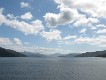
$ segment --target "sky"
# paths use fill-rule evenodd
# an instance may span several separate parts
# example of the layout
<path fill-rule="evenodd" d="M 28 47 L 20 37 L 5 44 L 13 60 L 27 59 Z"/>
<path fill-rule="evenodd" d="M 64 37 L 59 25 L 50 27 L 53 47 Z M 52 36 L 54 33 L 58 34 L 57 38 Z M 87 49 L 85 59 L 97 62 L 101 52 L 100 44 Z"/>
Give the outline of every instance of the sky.
<path fill-rule="evenodd" d="M 21 52 L 25 51 L 32 52 L 37 52 L 45 54 L 59 53 L 66 54 L 71 53 L 75 53 L 90 52 L 95 51 L 106 50 L 106 0 L 95 0 L 95 3 L 94 0 L 0 0 L 0 47 L 2 47 L 15 50 Z"/>

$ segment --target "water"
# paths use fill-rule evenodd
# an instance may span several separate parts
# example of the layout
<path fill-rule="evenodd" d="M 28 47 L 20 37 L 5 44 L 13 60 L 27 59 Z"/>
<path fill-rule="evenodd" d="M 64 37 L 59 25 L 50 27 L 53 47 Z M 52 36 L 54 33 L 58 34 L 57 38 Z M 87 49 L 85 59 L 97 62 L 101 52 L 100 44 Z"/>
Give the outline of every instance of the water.
<path fill-rule="evenodd" d="M 20 57 L 21 58 L 0 58 L 0 80 L 106 80 L 106 59 L 104 58 L 27 58 L 29 57 L 24 58 Z"/>

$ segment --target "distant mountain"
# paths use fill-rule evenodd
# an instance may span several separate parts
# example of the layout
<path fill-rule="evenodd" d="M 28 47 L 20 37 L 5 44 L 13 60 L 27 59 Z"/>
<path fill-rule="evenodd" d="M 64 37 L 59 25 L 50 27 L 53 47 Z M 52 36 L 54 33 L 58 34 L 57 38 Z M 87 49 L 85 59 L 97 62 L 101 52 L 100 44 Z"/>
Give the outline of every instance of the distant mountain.
<path fill-rule="evenodd" d="M 15 51 L 13 50 L 7 49 L 0 47 L 0 57 L 25 57 L 27 56 L 23 54 Z"/>
<path fill-rule="evenodd" d="M 74 56 L 79 55 L 79 53 L 69 53 L 69 54 L 58 56 L 61 57 L 76 57 Z"/>
<path fill-rule="evenodd" d="M 27 52 L 25 51 L 20 53 L 27 55 L 29 57 L 47 57 L 47 56 L 43 54 L 37 53 Z"/>
<path fill-rule="evenodd" d="M 102 51 L 98 51 L 94 52 L 88 52 L 77 55 L 76 57 L 101 57 L 106 55 L 106 50 Z"/>
<path fill-rule="evenodd" d="M 105 54 L 99 55 L 96 57 L 106 57 L 106 52 Z"/>
<path fill-rule="evenodd" d="M 50 57 L 58 57 L 62 54 L 58 53 L 54 53 L 56 54 L 51 54 Z"/>

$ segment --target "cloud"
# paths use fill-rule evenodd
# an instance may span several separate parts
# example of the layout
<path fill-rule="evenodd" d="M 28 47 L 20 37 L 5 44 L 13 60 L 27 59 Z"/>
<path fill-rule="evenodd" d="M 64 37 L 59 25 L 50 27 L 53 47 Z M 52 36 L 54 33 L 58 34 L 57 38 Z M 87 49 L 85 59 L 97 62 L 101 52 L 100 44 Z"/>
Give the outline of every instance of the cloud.
<path fill-rule="evenodd" d="M 85 28 L 81 30 L 80 33 L 85 33 L 87 29 Z"/>
<path fill-rule="evenodd" d="M 41 33 L 41 36 L 45 38 L 49 41 L 56 40 L 61 40 L 61 32 L 58 30 L 51 30 L 48 32 L 45 31 Z"/>
<path fill-rule="evenodd" d="M 0 25 L 4 23 L 6 20 L 6 18 L 3 14 L 2 16 L 4 9 L 5 8 L 0 8 Z"/>
<path fill-rule="evenodd" d="M 31 22 L 33 26 L 34 27 L 36 32 L 38 33 L 42 31 L 44 31 L 44 27 L 42 23 L 42 21 L 38 20 L 33 21 Z"/>
<path fill-rule="evenodd" d="M 9 14 L 9 16 L 8 14 L 9 19 L 3 15 L 3 13 L 2 11 L 0 15 L 2 16 L 1 19 L 3 16 L 4 21 L 1 21 L 0 23 L 15 29 L 22 32 L 26 35 L 30 34 L 35 35 L 37 35 L 39 33 L 41 37 L 43 37 L 47 39 L 48 41 L 57 40 L 61 40 L 61 34 L 60 36 L 61 32 L 58 30 L 51 30 L 48 32 L 44 31 L 44 27 L 42 23 L 42 21 L 38 20 L 33 21 L 29 23 L 28 23 L 24 21 L 20 21 L 16 18 L 14 18 L 15 16 Z"/>
<path fill-rule="evenodd" d="M 31 34 L 36 35 L 41 31 L 45 28 L 44 27 L 41 21 L 40 20 L 36 20 L 34 21 L 38 23 L 36 24 L 31 23 L 33 24 L 29 24 L 23 21 L 13 20 L 7 20 L 7 22 L 5 22 L 6 25 L 11 27 L 24 33 L 27 35 L 27 34 Z"/>
<path fill-rule="evenodd" d="M 74 23 L 73 25 L 78 27 L 79 26 L 92 26 L 92 23 L 98 23 L 100 21 L 98 19 L 94 18 L 88 18 L 88 19 L 85 17 L 83 17 L 81 18 Z"/>
<path fill-rule="evenodd" d="M 79 36 L 81 37 L 76 36 L 72 36 L 72 39 L 71 37 L 70 39 L 71 36 L 69 36 L 62 39 L 64 40 L 58 41 L 58 44 L 63 44 L 68 45 L 72 44 L 70 45 L 80 45 L 78 44 L 84 45 L 82 44 L 94 45 L 98 47 L 103 47 L 101 48 L 106 47 L 106 35 L 99 35 L 95 37 L 88 37 L 84 36 L 86 37 L 83 37 Z"/>
<path fill-rule="evenodd" d="M 22 45 L 21 40 L 17 38 L 14 38 L 13 40 L 15 44 L 20 45 Z"/>
<path fill-rule="evenodd" d="M 92 0 L 85 0 L 87 1 L 81 0 L 75 0 L 77 1 L 73 0 L 54 0 L 58 5 L 59 8 L 68 7 L 81 10 L 82 11 L 86 13 L 87 14 L 88 14 L 93 17 L 99 17 L 97 18 L 102 17 L 106 17 L 105 13 L 106 15 L 106 8 L 105 10 L 106 5 L 106 1 L 104 0 L 96 0 L 96 2 L 95 2 Z"/>
<path fill-rule="evenodd" d="M 1 11 L 0 16 L 1 20 L 0 21 L 0 25 L 4 24 L 5 25 L 11 27 L 24 33 L 27 35 L 27 34 L 31 34 L 36 35 L 45 29 L 44 28 L 44 27 L 41 21 L 39 20 L 32 21 L 31 23 L 25 23 L 27 22 L 17 20 L 16 18 L 14 19 L 12 15 L 11 17 L 13 18 L 9 19 L 4 15 L 3 14 L 3 10 L 4 9 L 0 8 L 0 13 Z"/>
<path fill-rule="evenodd" d="M 90 28 L 93 30 L 98 29 L 95 27 Z"/>
<path fill-rule="evenodd" d="M 29 8 L 30 6 L 30 4 L 26 2 L 20 2 L 21 9 L 22 8 Z"/>
<path fill-rule="evenodd" d="M 75 36 L 71 36 L 69 35 L 65 37 L 64 36 L 63 40 L 75 39 L 77 38 L 76 34 Z"/>
<path fill-rule="evenodd" d="M 96 27 L 101 28 L 106 28 L 106 25 L 102 24 L 98 24 L 97 26 L 96 24 Z"/>
<path fill-rule="evenodd" d="M 77 38 L 74 42 L 79 44 L 88 43 L 92 44 L 96 41 L 95 40 L 94 38 L 84 37 L 81 37 Z"/>
<path fill-rule="evenodd" d="M 81 0 L 75 0 L 77 1 L 73 0 L 54 0 L 55 3 L 58 4 L 58 7 L 56 7 L 60 10 L 58 14 L 54 13 L 46 13 L 44 17 L 45 19 L 45 20 L 49 26 L 56 26 L 68 24 L 72 23 L 74 26 L 80 26 L 84 25 L 87 26 L 92 27 L 92 25 L 93 25 L 100 22 L 99 19 L 100 18 L 106 18 L 106 8 L 105 10 L 106 5 L 106 1 L 104 0 L 96 0 L 95 4 L 93 0 L 85 0 L 87 1 Z"/>
<path fill-rule="evenodd" d="M 105 34 L 106 33 L 106 29 L 100 29 L 102 30 L 98 30 L 97 33 L 101 34 Z"/>
<path fill-rule="evenodd" d="M 80 37 L 74 40 L 76 41 L 72 42 L 75 44 L 81 44 L 88 43 L 86 44 L 96 45 L 102 47 L 106 47 L 106 36 L 102 35 L 99 36 L 94 38 L 86 37 Z"/>
<path fill-rule="evenodd" d="M 12 38 L 14 39 L 0 37 L 0 45 L 22 45 L 21 40 L 17 38 Z"/>
<path fill-rule="evenodd" d="M 45 20 L 49 26 L 53 26 L 64 25 L 70 23 L 71 23 L 75 20 L 80 17 L 82 17 L 82 15 L 78 15 L 78 14 L 77 10 L 68 8 L 63 8 L 61 9 L 59 14 L 51 13 L 46 13 L 44 17 L 45 19 Z"/>
<path fill-rule="evenodd" d="M 21 18 L 24 19 L 29 20 L 33 18 L 32 14 L 30 13 L 32 12 L 28 12 L 23 15 L 21 15 Z"/>

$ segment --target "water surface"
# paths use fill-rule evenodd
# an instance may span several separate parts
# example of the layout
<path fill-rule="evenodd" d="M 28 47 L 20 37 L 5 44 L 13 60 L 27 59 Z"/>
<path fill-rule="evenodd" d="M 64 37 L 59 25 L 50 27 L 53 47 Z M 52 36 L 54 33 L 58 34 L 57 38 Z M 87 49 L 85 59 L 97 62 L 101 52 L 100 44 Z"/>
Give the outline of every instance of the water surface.
<path fill-rule="evenodd" d="M 23 58 L 23 57 L 12 58 L 4 57 L 5 58 L 0 58 L 0 80 L 106 80 L 106 59 L 104 58 L 33 58 L 27 57 Z"/>

